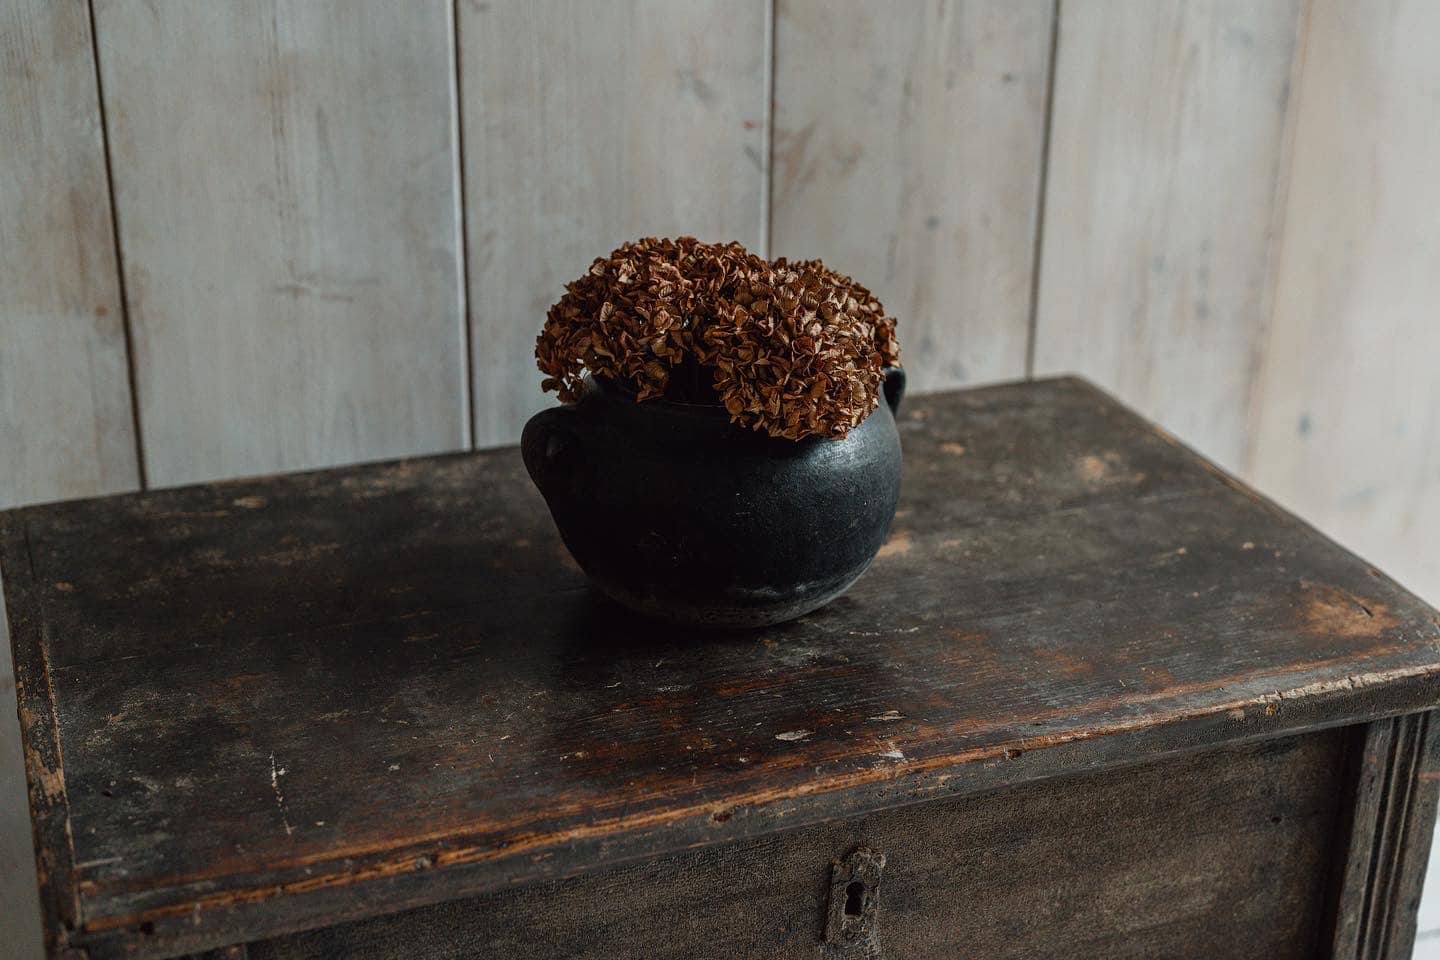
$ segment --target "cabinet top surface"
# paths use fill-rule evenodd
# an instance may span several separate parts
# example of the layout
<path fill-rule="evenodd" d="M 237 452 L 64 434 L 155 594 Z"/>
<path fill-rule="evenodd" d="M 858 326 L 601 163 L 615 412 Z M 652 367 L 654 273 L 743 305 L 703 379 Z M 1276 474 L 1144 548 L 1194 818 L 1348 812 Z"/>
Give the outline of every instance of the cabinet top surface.
<path fill-rule="evenodd" d="M 0 541 L 47 918 L 57 942 L 162 953 L 372 913 L 907 802 L 1252 737 L 1270 736 L 1429 707 L 1440 689 L 1440 623 L 1431 610 L 1372 568 L 1214 469 L 1092 387 L 1065 379 L 912 398 L 900 419 L 905 456 L 904 492 L 892 535 L 869 572 L 846 596 L 797 622 L 758 632 L 708 635 L 639 621 L 594 598 L 567 555 L 513 448 L 44 506 L 0 514 Z"/>

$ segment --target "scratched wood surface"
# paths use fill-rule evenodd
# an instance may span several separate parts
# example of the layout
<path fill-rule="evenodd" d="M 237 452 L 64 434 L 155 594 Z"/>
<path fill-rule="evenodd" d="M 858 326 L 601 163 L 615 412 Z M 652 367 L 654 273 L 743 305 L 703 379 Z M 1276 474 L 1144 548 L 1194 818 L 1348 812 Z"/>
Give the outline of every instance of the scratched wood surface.
<path fill-rule="evenodd" d="M 862 846 L 885 853 L 878 927 L 882 956 L 921 960 L 1055 960 L 1314 959 L 1323 933 L 1331 840 L 1342 819 L 1339 783 L 1354 730 L 1336 730 L 1033 784 L 996 794 L 916 805 L 649 863 L 410 911 L 250 946 L 248 960 L 332 957 L 373 960 L 404 956 L 682 960 L 818 957 L 831 862 Z"/>
<path fill-rule="evenodd" d="M 1334 957 L 1352 960 L 1409 960 L 1415 945 L 1416 924 L 1427 860 L 1432 844 L 1437 798 L 1440 794 L 1440 733 L 1434 726 L 1435 715 L 1428 712 L 1369 724 L 1353 760 L 1355 790 L 1343 868 L 1337 874 L 1340 892 L 1331 939 Z"/>
<path fill-rule="evenodd" d="M 97 952 L 188 949 L 415 905 L 891 806 L 1254 737 L 1283 734 L 1427 708 L 1440 697 L 1440 619 L 1389 579 L 1221 474 L 1083 382 L 1058 380 L 919 398 L 902 415 L 907 477 L 895 531 L 870 572 L 845 598 L 797 622 L 759 633 L 701 636 L 628 619 L 591 595 L 567 558 L 514 449 L 30 508 L 5 514 L 0 544 L 50 927 Z"/>
<path fill-rule="evenodd" d="M 855 0 L 780 0 L 776 3 L 774 155 L 771 255 L 820 258 L 871 287 L 901 323 L 905 365 L 914 391 L 1024 376 L 1028 335 L 1034 242 L 1052 25 L 1050 0 L 998 4 L 957 0 L 911 5 L 902 17 L 892 7 Z"/>
<path fill-rule="evenodd" d="M 1034 347 L 1036 373 L 1078 372 L 1096 380 L 1231 470 L 1242 467 L 1273 276 L 1275 224 L 1284 172 L 1287 93 L 1301 0 L 1188 2 L 1181 0 L 1079 0 L 1062 4 Z"/>
<path fill-rule="evenodd" d="M 146 4 L 96 0 L 102 88 L 110 123 L 113 170 L 146 463 L 153 485 L 461 448 L 467 443 L 451 33 L 447 2 L 252 0 L 217 5 L 164 0 Z"/>
<path fill-rule="evenodd" d="M 1440 237 L 1434 214 L 1440 207 L 1440 121 L 1440 68 L 1431 43 L 1440 32 L 1440 6 L 1421 0 L 1392 0 L 1359 8 L 1342 2 L 1316 2 L 1310 16 L 1309 45 L 1297 109 L 1296 147 L 1272 332 L 1260 389 L 1263 400 L 1253 443 L 1253 474 L 1264 488 L 1354 548 L 1389 558 L 1391 573 L 1432 602 L 1440 601 L 1440 551 L 1435 550 L 1435 533 L 1440 530 L 1440 381 L 1434 366 L 1440 351 Z"/>
<path fill-rule="evenodd" d="M 601 4 L 560 0 L 508 3 L 464 1 L 457 4 L 463 120 L 475 438 L 480 447 L 516 441 L 527 418 L 550 402 L 540 391 L 533 346 L 547 309 L 594 259 L 626 241 L 649 235 L 691 235 L 763 249 L 767 168 L 769 27 L 765 0 L 704 0 L 679 4 L 663 0 L 617 0 Z"/>
<path fill-rule="evenodd" d="M 35 960 L 43 955 L 42 921 L 36 878 L 24 760 L 18 723 L 15 686 L 7 625 L 0 621 L 0 903 L 5 904 L 4 942 L 0 944 L 0 957 L 4 960 Z M 0 620 L 5 615 L 0 601 Z"/>
<path fill-rule="evenodd" d="M 20 0 L 0 7 L 0 506 L 135 489 L 139 483 L 123 327 L 89 19 L 84 4 Z"/>

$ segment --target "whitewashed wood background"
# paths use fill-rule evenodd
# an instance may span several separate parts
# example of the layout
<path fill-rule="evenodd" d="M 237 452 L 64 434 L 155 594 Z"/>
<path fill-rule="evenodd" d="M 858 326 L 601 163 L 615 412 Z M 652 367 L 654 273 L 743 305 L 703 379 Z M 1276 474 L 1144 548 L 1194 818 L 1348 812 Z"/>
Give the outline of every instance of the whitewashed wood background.
<path fill-rule="evenodd" d="M 770 255 L 819 256 L 872 286 L 897 316 L 915 391 L 1078 370 L 1430 598 L 1440 594 L 1440 4 L 1432 0 L 434 0 L 0 0 L 0 506 L 511 442 L 543 398 L 530 352 L 545 308 L 594 256 L 640 234 L 687 234 L 740 241 Z M 0 671 L 0 903 L 26 904 L 31 867 L 7 656 Z M 0 955 L 38 955 L 32 913 L 3 910 Z M 1417 956 L 1440 957 L 1440 909 L 1426 907 Z"/>

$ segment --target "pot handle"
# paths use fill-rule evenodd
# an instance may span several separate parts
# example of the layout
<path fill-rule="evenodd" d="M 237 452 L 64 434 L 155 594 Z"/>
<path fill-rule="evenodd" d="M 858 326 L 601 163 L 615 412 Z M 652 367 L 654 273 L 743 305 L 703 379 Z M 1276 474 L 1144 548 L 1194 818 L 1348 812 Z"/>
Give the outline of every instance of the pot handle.
<path fill-rule="evenodd" d="M 906 377 L 903 369 L 899 367 L 888 367 L 883 372 L 883 393 L 893 415 L 898 416 L 906 385 Z"/>
<path fill-rule="evenodd" d="M 563 485 L 572 482 L 580 448 L 577 410 L 572 404 L 547 408 L 534 415 L 526 424 L 522 432 L 521 445 L 522 459 L 535 485 L 547 499 Z"/>

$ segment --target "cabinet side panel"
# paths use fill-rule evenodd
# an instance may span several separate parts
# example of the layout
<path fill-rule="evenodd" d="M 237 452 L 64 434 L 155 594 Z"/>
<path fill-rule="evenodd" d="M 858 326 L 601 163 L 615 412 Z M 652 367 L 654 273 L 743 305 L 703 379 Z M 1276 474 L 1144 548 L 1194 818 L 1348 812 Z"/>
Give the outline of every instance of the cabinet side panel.
<path fill-rule="evenodd" d="M 1334 925 L 1333 956 L 1338 960 L 1405 960 L 1411 956 L 1415 940 L 1416 920 L 1431 842 L 1440 787 L 1439 739 L 1430 712 L 1380 720 L 1367 725 L 1352 769 L 1353 797 L 1344 834 L 1348 840 L 1340 858 L 1338 899 Z"/>

